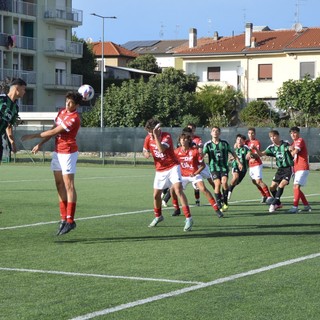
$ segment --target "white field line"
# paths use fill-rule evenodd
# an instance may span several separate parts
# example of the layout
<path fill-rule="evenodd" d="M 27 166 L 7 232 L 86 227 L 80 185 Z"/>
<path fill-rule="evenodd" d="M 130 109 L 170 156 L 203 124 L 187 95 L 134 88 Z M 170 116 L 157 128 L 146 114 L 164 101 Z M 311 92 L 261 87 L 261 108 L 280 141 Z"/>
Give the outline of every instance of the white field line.
<path fill-rule="evenodd" d="M 119 311 L 132 308 L 141 305 L 146 304 L 168 298 L 174 297 L 179 295 L 209 287 L 231 281 L 248 276 L 250 276 L 285 266 L 291 265 L 300 262 L 320 257 L 320 253 L 316 253 L 310 255 L 294 259 L 292 259 L 278 263 L 241 273 L 218 279 L 205 283 L 198 284 L 193 286 L 178 290 L 173 291 L 166 293 L 135 301 L 113 307 L 79 316 L 71 319 L 72 320 L 84 320 L 91 319 L 96 317 L 105 315 Z"/>
<path fill-rule="evenodd" d="M 139 277 L 121 276 L 110 275 L 98 274 L 89 274 L 85 273 L 67 272 L 58 271 L 44 270 L 31 269 L 19 268 L 12 268 L 0 267 L 0 271 L 20 272 L 35 273 L 47 274 L 60 275 L 72 276 L 87 277 L 105 278 L 112 279 L 119 279 L 130 280 L 141 281 L 164 282 L 170 283 L 187 284 L 203 284 L 203 282 L 190 281 L 178 280 L 163 279 L 155 278 L 147 278 Z"/>
<path fill-rule="evenodd" d="M 88 217 L 81 217 L 76 219 L 77 221 L 86 220 L 96 219 L 107 218 L 118 216 L 122 216 L 127 215 L 144 213 L 149 212 L 153 212 L 153 209 L 148 209 L 144 210 L 118 213 L 104 215 L 100 215 Z M 52 224 L 56 224 L 59 222 L 57 221 L 50 221 L 46 222 L 42 222 L 31 224 L 22 225 L 6 227 L 0 227 L 0 231 L 7 230 L 13 230 L 23 228 L 33 227 L 47 225 Z M 231 204 L 241 203 L 254 202 L 259 201 L 259 199 L 251 199 L 249 200 L 244 200 L 234 201 L 228 202 Z M 307 197 L 320 196 L 320 194 L 308 194 Z M 167 208 L 162 208 L 162 210 L 172 210 L 172 206 Z M 282 199 L 285 198 L 293 198 L 292 196 L 288 196 L 286 197 L 282 197 Z M 194 208 L 194 205 L 189 206 Z"/>

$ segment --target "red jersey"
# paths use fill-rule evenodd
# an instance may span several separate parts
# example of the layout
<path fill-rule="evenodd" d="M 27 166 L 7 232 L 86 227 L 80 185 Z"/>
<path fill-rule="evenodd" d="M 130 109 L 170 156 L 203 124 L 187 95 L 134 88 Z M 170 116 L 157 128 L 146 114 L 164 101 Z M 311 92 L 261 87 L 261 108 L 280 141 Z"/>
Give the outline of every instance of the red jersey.
<path fill-rule="evenodd" d="M 260 150 L 260 141 L 256 139 L 254 140 L 246 140 L 245 143 L 250 149 L 250 151 L 254 154 L 256 154 L 256 158 L 250 158 L 249 163 L 249 167 L 253 167 L 258 166 L 262 164 L 262 162 L 261 158 L 257 155 L 257 151 L 254 149 L 251 148 L 254 146 Z"/>
<path fill-rule="evenodd" d="M 202 148 L 203 147 L 203 143 L 201 137 L 200 137 L 196 135 L 194 135 L 192 139 L 193 144 L 198 148 Z"/>
<path fill-rule="evenodd" d="M 197 148 L 191 148 L 185 151 L 184 151 L 182 147 L 179 147 L 175 149 L 175 154 L 178 159 L 180 163 L 182 176 L 187 177 L 194 173 L 198 168 L 202 161 L 202 158 Z"/>
<path fill-rule="evenodd" d="M 59 111 L 55 121 L 56 126 L 61 125 L 65 130 L 65 131 L 57 135 L 55 139 L 55 151 L 59 153 L 69 154 L 78 151 L 78 147 L 76 143 L 76 136 L 80 127 L 80 118 L 78 112 L 76 111 L 69 113 L 65 108 Z"/>
<path fill-rule="evenodd" d="M 308 152 L 307 149 L 304 139 L 300 137 L 300 138 L 297 139 L 293 141 L 292 145 L 296 150 L 297 148 L 298 152 L 294 157 L 294 172 L 301 170 L 309 170 Z"/>
<path fill-rule="evenodd" d="M 175 166 L 179 164 L 179 162 L 175 155 L 174 151 L 172 138 L 170 134 L 166 132 L 161 132 L 160 140 L 161 144 L 167 145 L 167 149 L 163 152 L 159 152 L 155 141 L 150 134 L 145 139 L 143 149 L 151 153 L 153 157 L 156 171 L 163 171 L 168 170 Z"/>

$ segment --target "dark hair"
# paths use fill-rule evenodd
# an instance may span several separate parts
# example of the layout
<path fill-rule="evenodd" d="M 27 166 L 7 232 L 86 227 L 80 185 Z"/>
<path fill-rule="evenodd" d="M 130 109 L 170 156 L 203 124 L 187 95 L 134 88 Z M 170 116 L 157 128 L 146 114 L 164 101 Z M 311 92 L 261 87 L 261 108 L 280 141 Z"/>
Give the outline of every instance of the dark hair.
<path fill-rule="evenodd" d="M 300 129 L 296 126 L 292 127 L 291 127 L 289 132 L 295 132 L 299 133 L 300 131 Z"/>
<path fill-rule="evenodd" d="M 269 133 L 270 136 L 270 134 L 279 136 L 279 134 L 280 136 L 279 131 L 275 130 L 271 130 Z"/>
<path fill-rule="evenodd" d="M 184 127 L 186 128 L 183 128 L 182 133 L 191 134 L 192 134 L 192 129 L 188 127 Z"/>
<path fill-rule="evenodd" d="M 161 123 L 156 119 L 152 118 L 148 120 L 147 121 L 145 125 L 145 129 L 148 130 L 153 130 L 158 123 Z"/>
<path fill-rule="evenodd" d="M 252 132 L 256 133 L 256 129 L 254 127 L 250 127 L 249 126 L 248 131 L 254 131 Z"/>
<path fill-rule="evenodd" d="M 244 136 L 244 135 L 239 133 L 239 134 L 236 135 L 236 138 L 240 138 L 244 140 L 246 140 L 246 136 Z"/>
<path fill-rule="evenodd" d="M 179 136 L 178 139 L 178 143 L 180 143 L 180 140 L 186 138 L 188 138 L 189 145 L 191 146 L 192 144 L 192 138 L 190 134 L 186 132 L 182 132 Z"/>
<path fill-rule="evenodd" d="M 65 97 L 68 99 L 70 99 L 74 101 L 76 105 L 79 105 L 81 102 L 83 98 L 83 96 L 79 93 L 75 91 L 69 91 L 67 92 Z"/>
<path fill-rule="evenodd" d="M 16 78 L 12 80 L 10 84 L 10 87 L 16 85 L 23 86 L 27 86 L 26 82 L 22 79 L 20 78 Z"/>
<path fill-rule="evenodd" d="M 196 124 L 191 122 L 187 124 L 187 127 L 193 127 L 191 128 L 196 129 Z"/>

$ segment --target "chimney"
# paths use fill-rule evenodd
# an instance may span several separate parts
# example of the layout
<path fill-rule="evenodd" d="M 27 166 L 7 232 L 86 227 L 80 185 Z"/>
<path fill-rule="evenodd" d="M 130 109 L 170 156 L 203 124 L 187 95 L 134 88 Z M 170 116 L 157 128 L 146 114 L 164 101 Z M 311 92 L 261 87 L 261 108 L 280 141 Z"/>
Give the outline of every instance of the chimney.
<path fill-rule="evenodd" d="M 213 40 L 216 41 L 219 39 L 218 33 L 216 30 L 214 33 Z"/>
<path fill-rule="evenodd" d="M 192 27 L 189 31 L 189 48 L 193 48 L 197 46 L 197 29 L 193 28 Z"/>
<path fill-rule="evenodd" d="M 256 37 L 251 37 L 251 48 L 255 48 L 256 46 Z"/>
<path fill-rule="evenodd" d="M 251 42 L 252 34 L 253 24 L 251 23 L 246 23 L 245 32 L 245 45 L 246 47 L 250 47 L 251 46 Z"/>

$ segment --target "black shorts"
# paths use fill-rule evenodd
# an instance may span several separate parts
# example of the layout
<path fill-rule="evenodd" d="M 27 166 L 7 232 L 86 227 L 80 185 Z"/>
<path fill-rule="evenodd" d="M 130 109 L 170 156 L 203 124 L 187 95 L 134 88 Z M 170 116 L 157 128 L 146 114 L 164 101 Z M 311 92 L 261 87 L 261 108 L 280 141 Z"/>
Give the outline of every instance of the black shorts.
<path fill-rule="evenodd" d="M 237 168 L 233 168 L 232 170 L 233 174 L 235 172 L 236 174 L 237 172 L 239 176 L 238 179 L 237 184 L 238 184 L 242 181 L 245 176 L 247 172 L 247 170 L 243 171 L 241 171 Z"/>
<path fill-rule="evenodd" d="M 278 168 L 278 169 L 274 177 L 273 176 L 273 181 L 278 183 L 279 184 L 282 180 L 286 180 L 288 183 L 289 185 L 289 182 L 292 176 L 292 167 L 286 167 L 284 168 Z"/>
<path fill-rule="evenodd" d="M 221 180 L 221 178 L 225 176 L 228 177 L 228 172 L 216 171 L 212 171 L 211 173 L 213 181 L 214 180 L 218 179 Z"/>

